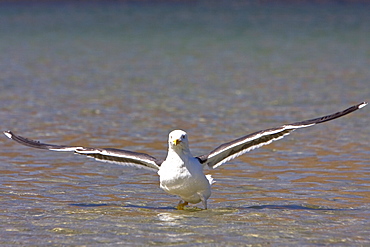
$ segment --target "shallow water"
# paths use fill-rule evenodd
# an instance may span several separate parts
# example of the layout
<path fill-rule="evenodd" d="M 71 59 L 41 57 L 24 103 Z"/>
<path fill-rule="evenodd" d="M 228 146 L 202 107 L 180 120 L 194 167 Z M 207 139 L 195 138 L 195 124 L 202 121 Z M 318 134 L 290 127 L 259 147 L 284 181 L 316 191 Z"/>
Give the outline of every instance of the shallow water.
<path fill-rule="evenodd" d="M 167 133 L 180 127 L 188 132 L 193 154 L 200 155 L 225 142 L 253 131 L 336 112 L 356 103 L 369 99 L 370 89 L 370 19 L 368 5 L 329 4 L 325 5 L 243 4 L 235 2 L 227 5 L 212 5 L 206 2 L 195 2 L 188 4 L 36 4 L 24 5 L 2 4 L 0 10 L 0 125 L 2 130 L 10 129 L 21 135 L 49 143 L 121 148 L 145 152 L 161 158 L 165 157 Z M 208 210 L 174 210 L 179 198 L 167 194 L 159 188 L 157 175 L 150 171 L 103 163 L 70 154 L 31 149 L 2 138 L 0 156 L 0 241 L 1 245 L 72 245 L 76 246 L 127 245 L 165 245 L 188 246 L 201 243 L 206 246 L 240 245 L 263 246 L 310 246 L 314 245 L 365 246 L 370 244 L 369 111 L 367 107 L 346 117 L 311 128 L 296 131 L 285 139 L 249 153 L 214 170 L 206 170 L 216 179 Z"/>

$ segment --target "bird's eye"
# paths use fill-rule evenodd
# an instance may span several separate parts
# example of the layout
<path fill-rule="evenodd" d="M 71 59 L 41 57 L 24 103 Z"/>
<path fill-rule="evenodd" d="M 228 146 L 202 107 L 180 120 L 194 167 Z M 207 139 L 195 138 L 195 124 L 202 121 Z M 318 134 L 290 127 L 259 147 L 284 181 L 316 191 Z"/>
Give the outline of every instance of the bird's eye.
<path fill-rule="evenodd" d="M 184 139 L 187 137 L 184 135 L 182 135 L 181 138 Z"/>

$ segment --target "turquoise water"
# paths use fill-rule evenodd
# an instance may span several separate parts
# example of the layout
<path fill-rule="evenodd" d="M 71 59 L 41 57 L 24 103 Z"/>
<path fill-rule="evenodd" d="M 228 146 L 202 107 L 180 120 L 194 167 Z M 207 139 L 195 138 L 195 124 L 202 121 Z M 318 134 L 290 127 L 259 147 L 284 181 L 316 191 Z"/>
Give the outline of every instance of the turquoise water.
<path fill-rule="evenodd" d="M 10 129 L 21 135 L 49 143 L 121 148 L 148 153 L 164 159 L 166 152 L 166 139 L 169 131 L 180 128 L 188 132 L 194 156 L 206 153 L 220 144 L 254 131 L 332 113 L 370 98 L 370 26 L 369 5 L 341 4 L 260 4 L 233 1 L 226 4 L 213 4 L 201 1 L 189 3 L 120 3 L 0 4 L 0 125 L 2 130 Z M 206 246 L 240 245 L 263 246 L 310 246 L 315 245 L 364 246 L 370 244 L 369 137 L 369 112 L 367 108 L 332 122 L 295 132 L 285 139 L 252 152 L 217 169 L 208 171 L 216 180 L 209 203 L 209 211 L 178 211 L 173 208 L 179 200 L 159 189 L 157 175 L 149 171 L 98 162 L 71 154 L 50 152 L 23 147 L 5 138 L 0 141 L 0 172 L 1 213 L 0 244 L 7 245 L 99 246 L 104 245 L 170 245 L 189 246 L 201 243 Z"/>

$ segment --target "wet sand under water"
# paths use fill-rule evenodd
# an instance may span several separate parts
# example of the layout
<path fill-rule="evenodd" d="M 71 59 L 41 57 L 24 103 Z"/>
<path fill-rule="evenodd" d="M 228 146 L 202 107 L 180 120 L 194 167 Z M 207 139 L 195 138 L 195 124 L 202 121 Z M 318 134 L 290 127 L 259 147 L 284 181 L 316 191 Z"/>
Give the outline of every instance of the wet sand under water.
<path fill-rule="evenodd" d="M 188 132 L 193 155 L 204 154 L 222 143 L 258 130 L 333 113 L 365 100 L 370 101 L 369 18 L 367 5 L 261 5 L 210 5 L 205 2 L 191 4 L 71 4 L 51 5 L 43 4 L 28 6 L 9 4 L 0 9 L 0 47 L 2 54 L 0 61 L 0 125 L 2 130 L 10 129 L 21 135 L 48 143 L 119 148 L 147 153 L 165 159 L 168 131 L 180 128 Z M 175 210 L 178 198 L 167 194 L 159 188 L 157 175 L 151 171 L 98 162 L 73 154 L 43 151 L 22 146 L 3 137 L 0 142 L 0 245 L 9 246 L 100 246 L 104 245 L 225 246 L 308 246 L 323 245 L 346 246 L 365 246 L 370 244 L 370 182 L 369 109 L 365 108 L 332 122 L 296 131 L 282 140 L 249 153 L 214 170 L 206 170 L 216 180 L 207 210 L 189 209 L 182 211 Z"/>

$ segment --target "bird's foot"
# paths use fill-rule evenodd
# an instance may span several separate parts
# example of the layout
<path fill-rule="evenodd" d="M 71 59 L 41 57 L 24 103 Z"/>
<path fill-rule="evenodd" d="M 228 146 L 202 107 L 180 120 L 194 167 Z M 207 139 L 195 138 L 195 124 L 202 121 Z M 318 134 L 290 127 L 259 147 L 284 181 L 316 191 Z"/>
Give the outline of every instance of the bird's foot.
<path fill-rule="evenodd" d="M 185 201 L 181 200 L 180 201 L 178 204 L 176 208 L 179 210 L 184 210 L 184 207 L 188 205 L 189 203 Z"/>

